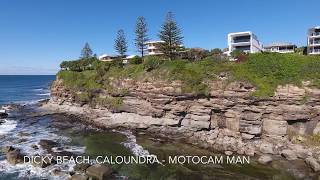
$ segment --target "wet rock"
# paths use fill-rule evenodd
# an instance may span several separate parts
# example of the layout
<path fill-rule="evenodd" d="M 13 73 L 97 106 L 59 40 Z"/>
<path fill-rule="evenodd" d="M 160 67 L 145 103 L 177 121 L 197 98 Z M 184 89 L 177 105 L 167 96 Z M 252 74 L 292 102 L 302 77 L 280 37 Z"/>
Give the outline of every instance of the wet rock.
<path fill-rule="evenodd" d="M 86 173 L 89 177 L 95 178 L 99 180 L 105 180 L 109 178 L 107 177 L 110 177 L 113 171 L 111 167 L 109 166 L 104 165 L 100 164 L 97 164 L 93 165 L 87 168 Z"/>
<path fill-rule="evenodd" d="M 225 155 L 230 156 L 234 153 L 231 151 L 225 151 L 225 153 L 224 151 Z"/>
<path fill-rule="evenodd" d="M 46 151 L 51 151 L 52 148 L 58 145 L 59 144 L 51 140 L 43 139 L 41 140 L 40 140 L 39 144 L 42 148 L 48 150 Z"/>
<path fill-rule="evenodd" d="M 309 157 L 305 159 L 305 162 L 312 168 L 314 172 L 316 172 L 320 171 L 320 165 L 315 158 L 311 157 Z"/>
<path fill-rule="evenodd" d="M 6 158 L 7 160 L 10 164 L 15 165 L 19 163 L 23 163 L 24 161 L 24 156 L 25 155 L 21 154 L 20 150 L 16 149 L 13 150 L 6 153 Z"/>
<path fill-rule="evenodd" d="M 49 173 L 53 176 L 62 176 L 67 174 L 67 173 L 63 171 L 59 168 L 56 168 L 54 169 Z"/>
<path fill-rule="evenodd" d="M 79 172 L 85 172 L 88 167 L 90 167 L 90 164 L 84 163 L 79 163 L 81 164 L 76 164 L 74 168 L 74 171 Z"/>
<path fill-rule="evenodd" d="M 26 132 L 19 132 L 18 135 L 20 137 L 30 136 L 30 133 Z"/>
<path fill-rule="evenodd" d="M 0 119 L 3 119 L 8 117 L 8 113 L 7 115 L 6 110 L 2 110 L 1 108 L 0 113 Z"/>
<path fill-rule="evenodd" d="M 6 120 L 0 119 L 0 120 L 0 125 L 6 122 L 4 121 Z"/>
<path fill-rule="evenodd" d="M 272 157 L 267 155 L 262 155 L 264 156 L 260 156 L 260 158 L 258 160 L 259 163 L 265 165 L 271 162 L 272 162 Z"/>
<path fill-rule="evenodd" d="M 281 152 L 281 156 L 285 157 L 287 160 L 296 160 L 297 158 L 297 156 L 295 152 L 291 150 L 287 149 L 286 149 L 282 151 Z"/>
<path fill-rule="evenodd" d="M 5 153 L 7 153 L 11 151 L 15 150 L 15 148 L 11 146 L 6 146 L 2 148 L 2 152 Z"/>
<path fill-rule="evenodd" d="M 70 180 L 87 180 L 90 178 L 86 175 L 80 174 L 75 174 L 71 176 Z"/>
<path fill-rule="evenodd" d="M 32 148 L 36 150 L 40 149 L 39 148 L 38 145 L 34 144 L 30 146 L 32 147 Z"/>
<path fill-rule="evenodd" d="M 18 139 L 16 142 L 17 144 L 22 143 L 28 141 L 28 139 L 22 138 L 23 139 Z"/>
<path fill-rule="evenodd" d="M 56 162 L 53 157 L 49 156 L 35 156 L 33 159 L 32 164 L 33 166 L 38 167 L 45 168 L 53 164 L 56 164 Z"/>

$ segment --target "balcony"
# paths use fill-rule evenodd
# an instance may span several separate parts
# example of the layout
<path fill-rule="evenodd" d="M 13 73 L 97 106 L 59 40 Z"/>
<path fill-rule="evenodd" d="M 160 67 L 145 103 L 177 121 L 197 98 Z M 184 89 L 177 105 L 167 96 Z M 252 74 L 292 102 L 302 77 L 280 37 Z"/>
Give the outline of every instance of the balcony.
<path fill-rule="evenodd" d="M 318 41 L 312 41 L 311 40 L 310 45 L 314 45 L 312 46 L 316 45 L 320 45 L 320 40 Z"/>
<path fill-rule="evenodd" d="M 314 50 L 311 49 L 309 54 L 314 54 L 312 55 L 316 54 L 320 54 L 320 49 L 312 49 Z"/>
<path fill-rule="evenodd" d="M 315 37 L 320 36 L 320 32 L 314 32 L 310 34 L 310 37 Z"/>

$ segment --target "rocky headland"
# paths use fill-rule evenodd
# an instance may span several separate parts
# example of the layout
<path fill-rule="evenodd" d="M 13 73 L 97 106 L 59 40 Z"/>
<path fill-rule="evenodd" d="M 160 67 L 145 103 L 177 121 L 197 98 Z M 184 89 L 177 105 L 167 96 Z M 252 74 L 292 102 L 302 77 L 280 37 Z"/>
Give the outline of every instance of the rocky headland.
<path fill-rule="evenodd" d="M 204 148 L 229 154 L 235 153 L 241 155 L 255 156 L 261 164 L 267 164 L 276 158 L 284 158 L 290 161 L 303 161 L 311 169 L 308 175 L 297 172 L 292 172 L 297 178 L 318 177 L 320 170 L 320 147 L 316 138 L 320 131 L 320 90 L 309 86 L 309 82 L 304 82 L 301 87 L 290 85 L 278 86 L 274 96 L 269 98 L 256 98 L 251 95 L 256 89 L 252 85 L 242 82 L 228 82 L 223 79 L 211 82 L 209 95 L 203 96 L 182 93 L 180 83 L 169 83 L 157 81 L 151 82 L 144 82 L 134 81 L 130 79 L 113 81 L 113 87 L 128 90 L 126 94 L 99 92 L 101 97 L 111 96 L 116 97 L 121 96 L 123 102 L 119 106 L 106 108 L 98 105 L 94 107 L 84 103 L 77 102 L 75 94 L 64 86 L 62 79 L 56 79 L 51 88 L 51 99 L 42 106 L 43 109 L 58 112 L 80 115 L 85 122 L 104 128 L 114 128 L 121 127 L 146 131 L 153 135 L 171 139 L 181 139 L 188 143 Z"/>

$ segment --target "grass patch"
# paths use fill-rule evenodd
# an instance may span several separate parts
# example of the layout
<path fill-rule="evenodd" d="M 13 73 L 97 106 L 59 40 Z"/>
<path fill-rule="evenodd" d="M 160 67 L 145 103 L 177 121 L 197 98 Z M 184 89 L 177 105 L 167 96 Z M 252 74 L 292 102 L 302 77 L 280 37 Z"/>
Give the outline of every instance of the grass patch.
<path fill-rule="evenodd" d="M 163 80 L 168 82 L 179 81 L 182 83 L 182 91 L 185 93 L 191 93 L 199 95 L 207 95 L 210 90 L 207 82 L 214 80 L 222 73 L 228 74 L 228 82 L 237 81 L 243 81 L 248 82 L 257 87 L 257 91 L 253 93 L 253 96 L 260 97 L 268 97 L 273 95 L 278 85 L 292 84 L 300 86 L 302 81 L 307 80 L 311 81 L 313 86 L 320 87 L 320 56 L 307 56 L 296 54 L 260 53 L 258 54 L 252 54 L 248 55 L 247 60 L 239 63 L 226 61 L 220 58 L 213 57 L 209 57 L 201 61 L 175 60 L 171 61 L 165 60 L 159 57 L 147 57 L 142 64 L 138 64 L 132 63 L 124 66 L 117 60 L 114 62 L 105 62 L 95 61 L 92 67 L 94 70 L 76 71 L 60 71 L 57 76 L 62 79 L 65 85 L 71 89 L 88 92 L 92 90 L 103 89 L 113 93 L 115 87 L 110 86 L 110 82 L 113 78 L 119 80 L 129 78 L 139 80 Z"/>

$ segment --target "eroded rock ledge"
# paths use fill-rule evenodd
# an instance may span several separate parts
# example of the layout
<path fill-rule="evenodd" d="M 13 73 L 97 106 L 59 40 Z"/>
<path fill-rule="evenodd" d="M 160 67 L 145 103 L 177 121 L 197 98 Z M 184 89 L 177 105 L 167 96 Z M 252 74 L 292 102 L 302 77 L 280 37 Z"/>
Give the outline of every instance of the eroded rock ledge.
<path fill-rule="evenodd" d="M 115 82 L 113 86 L 122 89 L 127 89 L 129 93 L 123 97 L 123 104 L 115 110 L 111 110 L 101 107 L 91 108 L 87 105 L 80 105 L 75 102 L 74 94 L 64 87 L 61 80 L 56 80 L 52 85 L 50 101 L 43 107 L 53 110 L 84 115 L 91 122 L 101 126 L 110 128 L 117 127 L 125 127 L 139 129 L 144 129 L 157 135 L 184 138 L 189 142 L 207 148 L 223 151 L 231 151 L 252 156 L 258 154 L 281 155 L 289 160 L 304 159 L 315 171 L 319 171 L 320 153 L 320 147 L 306 147 L 302 145 L 292 143 L 289 138 L 299 135 L 312 135 L 320 132 L 320 90 L 309 87 L 309 82 L 304 82 L 302 88 L 291 85 L 279 86 L 273 98 L 261 99 L 252 97 L 251 93 L 255 91 L 254 87 L 247 83 L 240 82 L 228 83 L 222 80 L 210 83 L 211 91 L 208 97 L 196 96 L 189 94 L 182 94 L 179 83 L 168 84 L 163 82 L 137 82 L 129 79 Z"/>

